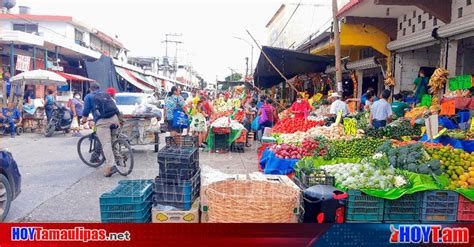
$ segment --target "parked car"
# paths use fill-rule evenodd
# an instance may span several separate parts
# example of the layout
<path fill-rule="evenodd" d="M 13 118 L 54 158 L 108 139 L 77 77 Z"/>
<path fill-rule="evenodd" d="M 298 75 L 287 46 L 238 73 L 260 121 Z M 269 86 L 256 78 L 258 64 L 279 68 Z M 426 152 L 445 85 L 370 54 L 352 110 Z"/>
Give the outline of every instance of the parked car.
<path fill-rule="evenodd" d="M 13 157 L 11 153 L 5 150 L 1 150 L 0 153 L 0 214 L 1 212 L 0 218 L 3 223 L 8 214 L 11 204 L 11 202 L 17 198 L 21 191 L 21 176 L 16 162 Z"/>
<path fill-rule="evenodd" d="M 134 110 L 135 110 L 137 105 L 140 105 L 144 103 L 147 107 L 153 108 L 153 111 L 160 111 L 162 117 L 159 121 L 162 132 L 166 130 L 162 128 L 164 128 L 163 109 L 162 104 L 153 94 L 139 93 L 117 93 L 115 97 L 116 103 L 118 108 L 122 114 L 126 116 L 129 115 L 133 115 Z"/>

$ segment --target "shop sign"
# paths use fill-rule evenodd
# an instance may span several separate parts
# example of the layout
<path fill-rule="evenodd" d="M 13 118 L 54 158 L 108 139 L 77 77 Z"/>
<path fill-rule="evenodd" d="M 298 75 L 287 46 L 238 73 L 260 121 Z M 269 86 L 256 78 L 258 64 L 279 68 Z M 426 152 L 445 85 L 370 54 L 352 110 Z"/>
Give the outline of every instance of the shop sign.
<path fill-rule="evenodd" d="M 49 61 L 47 63 L 47 69 L 54 71 L 56 71 L 63 72 L 64 70 L 65 69 L 61 66 L 57 65 L 56 66 L 53 62 Z"/>
<path fill-rule="evenodd" d="M 439 115 L 442 115 L 451 116 L 455 115 L 455 100 L 449 100 L 441 104 L 441 110 Z"/>
<path fill-rule="evenodd" d="M 357 134 L 357 120 L 355 119 L 349 118 L 345 118 L 344 121 L 344 131 L 346 135 L 349 135 L 355 137 Z"/>
<path fill-rule="evenodd" d="M 341 111 L 339 111 L 337 115 L 337 117 L 335 123 L 337 125 L 341 123 L 342 117 L 343 112 Z"/>
<path fill-rule="evenodd" d="M 16 70 L 21 71 L 29 71 L 30 69 L 30 65 L 31 57 L 27 56 L 19 55 L 17 55 L 16 68 Z"/>
<path fill-rule="evenodd" d="M 452 78 L 449 79 L 449 89 L 452 91 L 467 89 L 470 89 L 472 86 L 472 76 L 470 75 L 462 75 L 460 76 L 459 76 Z"/>

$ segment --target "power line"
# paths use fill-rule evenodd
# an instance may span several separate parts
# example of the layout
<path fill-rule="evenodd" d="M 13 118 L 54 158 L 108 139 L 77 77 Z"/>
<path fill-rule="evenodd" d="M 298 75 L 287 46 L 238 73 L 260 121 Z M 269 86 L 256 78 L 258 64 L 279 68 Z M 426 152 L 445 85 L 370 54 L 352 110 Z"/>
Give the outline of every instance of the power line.
<path fill-rule="evenodd" d="M 300 0 L 300 1 L 291 15 L 282 29 L 275 39 L 272 43 L 271 46 L 275 45 L 274 44 L 278 39 L 284 31 L 286 27 L 289 23 L 296 12 L 301 4 L 302 0 Z"/>

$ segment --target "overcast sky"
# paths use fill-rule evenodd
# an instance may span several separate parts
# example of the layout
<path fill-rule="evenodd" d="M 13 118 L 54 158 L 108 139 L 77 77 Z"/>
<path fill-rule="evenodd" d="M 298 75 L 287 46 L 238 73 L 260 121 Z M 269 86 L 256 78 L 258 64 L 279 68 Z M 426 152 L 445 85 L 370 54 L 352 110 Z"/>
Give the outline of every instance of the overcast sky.
<path fill-rule="evenodd" d="M 170 0 L 17 0 L 17 6 L 23 5 L 31 7 L 32 14 L 70 15 L 112 36 L 118 35 L 119 39 L 134 55 L 149 56 L 164 56 L 164 44 L 160 42 L 165 38 L 165 33 L 182 33 L 183 45 L 179 47 L 178 56 L 184 59 L 189 59 L 198 72 L 207 80 L 215 80 L 217 75 L 221 80 L 230 73 L 229 67 L 245 74 L 245 57 L 250 55 L 250 46 L 244 42 L 233 38 L 234 35 L 252 41 L 245 31 L 247 29 L 253 34 L 260 44 L 264 44 L 266 40 L 266 24 L 281 5 L 282 1 L 266 0 Z M 170 44 L 169 49 L 170 56 L 175 54 L 175 46 Z M 254 63 L 256 63 L 260 52 L 255 47 Z"/>

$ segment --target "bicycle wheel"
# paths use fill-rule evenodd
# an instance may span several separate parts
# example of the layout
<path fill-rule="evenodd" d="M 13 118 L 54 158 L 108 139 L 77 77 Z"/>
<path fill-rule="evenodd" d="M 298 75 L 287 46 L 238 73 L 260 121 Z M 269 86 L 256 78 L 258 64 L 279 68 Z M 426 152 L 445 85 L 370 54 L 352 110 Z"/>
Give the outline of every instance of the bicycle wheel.
<path fill-rule="evenodd" d="M 117 169 L 119 174 L 123 176 L 127 176 L 128 175 L 132 172 L 134 163 L 134 158 L 132 149 L 130 145 L 127 140 L 121 139 L 117 139 L 119 140 L 114 141 L 112 145 L 113 150 Z"/>
<path fill-rule="evenodd" d="M 101 166 L 105 162 L 105 158 L 103 154 L 101 144 L 99 140 L 95 134 L 90 134 L 85 136 L 84 136 L 78 141 L 77 148 L 78 153 L 81 160 L 87 165 L 95 168 Z"/>

